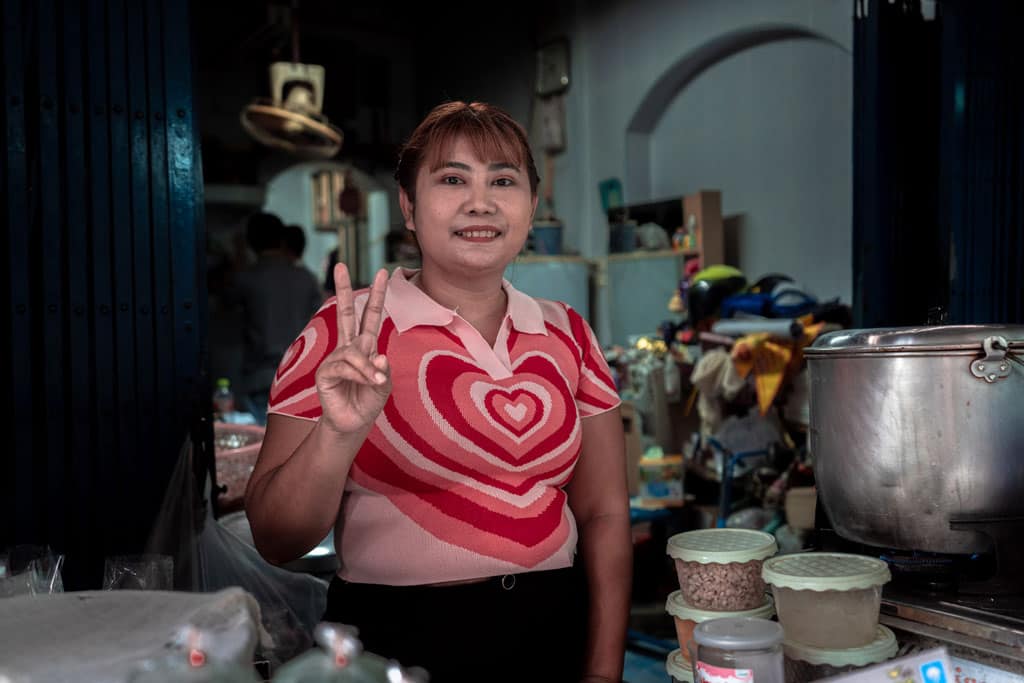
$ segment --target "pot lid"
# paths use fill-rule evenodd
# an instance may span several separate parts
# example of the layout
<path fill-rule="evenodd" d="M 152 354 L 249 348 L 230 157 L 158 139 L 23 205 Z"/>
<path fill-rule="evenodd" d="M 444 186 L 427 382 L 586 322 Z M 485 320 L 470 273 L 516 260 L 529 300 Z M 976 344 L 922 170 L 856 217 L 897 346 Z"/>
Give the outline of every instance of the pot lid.
<path fill-rule="evenodd" d="M 743 563 L 768 558 L 775 554 L 778 549 L 775 538 L 770 534 L 761 531 L 733 528 L 715 528 L 690 531 L 677 534 L 669 538 L 667 544 L 667 554 L 675 559 L 703 564 L 718 563 Z"/>
<path fill-rule="evenodd" d="M 898 644 L 894 633 L 887 627 L 879 625 L 876 630 L 876 636 L 872 642 L 860 647 L 841 649 L 830 649 L 818 648 L 786 639 L 783 644 L 785 655 L 791 659 L 801 660 L 815 666 L 826 665 L 838 668 L 847 666 L 862 667 L 888 660 L 896 656 L 898 649 Z"/>
<path fill-rule="evenodd" d="M 1003 337 L 1010 347 L 1024 349 L 1024 325 L 950 325 L 923 327 L 859 329 L 834 331 L 821 336 L 804 352 L 809 356 L 837 354 L 854 352 L 867 353 L 906 352 L 944 350 L 969 350 L 981 352 L 984 339 L 991 337 Z"/>

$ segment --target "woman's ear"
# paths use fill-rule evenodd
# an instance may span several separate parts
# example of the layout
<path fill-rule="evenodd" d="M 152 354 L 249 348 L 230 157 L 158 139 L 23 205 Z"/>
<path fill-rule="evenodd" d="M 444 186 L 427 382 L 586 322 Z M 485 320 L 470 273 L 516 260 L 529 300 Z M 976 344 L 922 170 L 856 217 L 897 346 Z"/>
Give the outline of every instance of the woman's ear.
<path fill-rule="evenodd" d="M 532 201 L 532 207 L 530 216 L 531 222 L 531 226 L 534 220 L 539 199 L 539 195 L 534 194 Z"/>
<path fill-rule="evenodd" d="M 400 208 L 402 212 L 405 225 L 408 230 L 415 231 L 414 216 L 414 205 L 404 188 L 399 187 L 399 198 Z"/>

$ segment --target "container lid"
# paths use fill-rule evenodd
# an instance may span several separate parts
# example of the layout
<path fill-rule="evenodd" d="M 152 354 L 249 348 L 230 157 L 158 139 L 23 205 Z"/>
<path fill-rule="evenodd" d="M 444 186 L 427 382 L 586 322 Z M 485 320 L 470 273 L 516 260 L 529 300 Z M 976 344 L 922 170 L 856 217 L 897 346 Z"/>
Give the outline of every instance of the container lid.
<path fill-rule="evenodd" d="M 765 582 L 777 587 L 799 590 L 810 590 L 815 591 L 836 590 L 840 591 L 865 589 L 886 584 L 891 577 L 887 563 L 879 559 L 855 554 L 810 552 L 779 556 L 766 561 L 762 568 L 762 576 Z"/>
<path fill-rule="evenodd" d="M 787 640 L 783 643 L 785 655 L 789 658 L 803 661 L 813 665 L 827 665 L 835 667 L 854 666 L 860 667 L 882 662 L 892 658 L 897 654 L 898 646 L 894 633 L 887 627 L 878 625 L 875 640 L 864 646 L 845 649 L 825 649 L 813 647 L 805 644 Z"/>
<path fill-rule="evenodd" d="M 770 648 L 782 643 L 784 636 L 783 627 L 776 622 L 763 618 L 747 617 L 728 617 L 709 620 L 699 624 L 693 631 L 693 639 L 700 645 L 729 650 L 749 650 Z"/>
<path fill-rule="evenodd" d="M 666 661 L 666 670 L 670 677 L 676 680 L 688 683 L 693 683 L 694 679 L 692 666 L 682 655 L 681 649 L 677 649 L 670 652 Z"/>
<path fill-rule="evenodd" d="M 670 593 L 666 602 L 666 611 L 671 615 L 680 619 L 693 621 L 699 623 L 712 619 L 727 617 L 756 617 L 769 618 L 775 614 L 773 598 L 769 595 L 765 595 L 765 604 L 759 607 L 748 610 L 727 612 L 696 609 L 688 604 L 683 598 L 681 590 Z"/>
<path fill-rule="evenodd" d="M 983 341 L 990 336 L 1002 336 L 1011 346 L 1024 348 L 1024 325 L 951 325 L 945 326 L 841 330 L 821 335 L 804 353 L 809 356 L 848 355 L 852 353 L 879 353 L 941 351 L 968 351 L 981 352 Z"/>
<path fill-rule="evenodd" d="M 679 560 L 704 564 L 713 563 L 741 563 L 768 558 L 777 553 L 777 543 L 773 536 L 763 532 L 745 529 L 721 528 L 723 529 L 703 529 L 676 534 L 668 539 L 667 548 L 668 555 Z"/>

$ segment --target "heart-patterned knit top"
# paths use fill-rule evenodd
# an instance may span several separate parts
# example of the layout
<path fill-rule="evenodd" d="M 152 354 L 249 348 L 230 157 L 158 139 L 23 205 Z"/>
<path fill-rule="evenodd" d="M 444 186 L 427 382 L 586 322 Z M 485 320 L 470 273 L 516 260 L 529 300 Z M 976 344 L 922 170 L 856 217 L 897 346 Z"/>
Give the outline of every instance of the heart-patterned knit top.
<path fill-rule="evenodd" d="M 509 307 L 493 348 L 458 314 L 439 305 L 408 280 L 412 273 L 398 268 L 389 280 L 377 352 L 387 355 L 392 373 L 392 393 L 350 469 L 335 533 L 341 577 L 347 581 L 399 585 L 425 584 L 571 566 L 576 548 L 577 530 L 562 487 L 570 480 L 580 452 L 582 419 L 615 408 L 620 401 L 599 345 L 587 322 L 567 305 L 524 295 L 504 281 Z M 271 390 L 269 412 L 313 420 L 320 419 L 321 408 L 315 386 L 315 369 L 337 343 L 335 299 L 328 300 L 284 355 Z M 355 294 L 356 318 L 360 319 L 369 291 Z"/>

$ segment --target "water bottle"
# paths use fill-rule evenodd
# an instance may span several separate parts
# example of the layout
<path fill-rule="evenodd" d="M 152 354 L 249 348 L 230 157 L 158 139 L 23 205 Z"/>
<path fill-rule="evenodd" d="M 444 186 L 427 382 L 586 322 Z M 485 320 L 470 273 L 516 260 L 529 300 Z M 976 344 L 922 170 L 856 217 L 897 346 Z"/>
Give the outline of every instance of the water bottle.
<path fill-rule="evenodd" d="M 226 378 L 221 378 L 216 381 L 216 389 L 213 395 L 213 403 L 215 418 L 223 418 L 224 415 L 235 411 L 235 398 L 230 386 L 230 381 Z"/>

